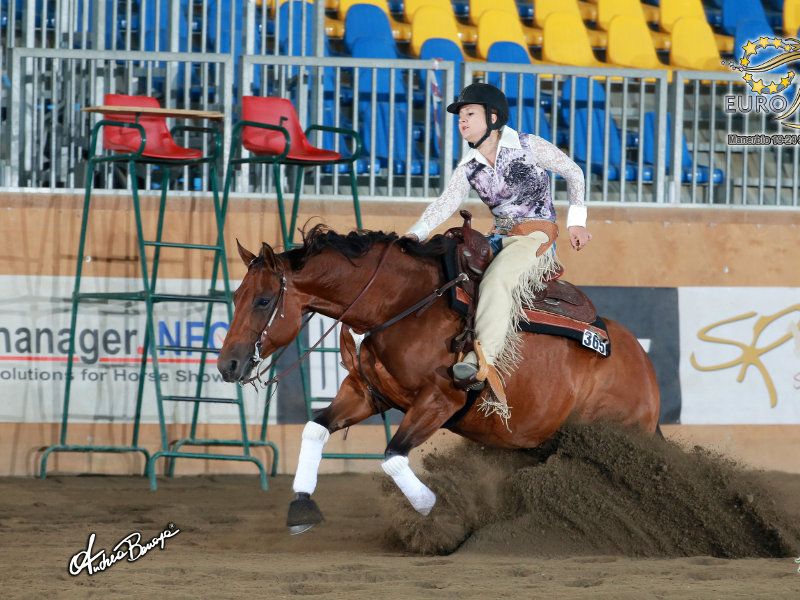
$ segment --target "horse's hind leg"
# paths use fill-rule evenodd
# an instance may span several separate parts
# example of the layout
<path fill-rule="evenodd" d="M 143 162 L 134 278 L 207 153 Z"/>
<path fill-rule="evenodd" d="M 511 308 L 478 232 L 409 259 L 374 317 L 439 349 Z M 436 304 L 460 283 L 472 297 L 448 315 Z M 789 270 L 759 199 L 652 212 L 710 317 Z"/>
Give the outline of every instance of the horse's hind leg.
<path fill-rule="evenodd" d="M 287 525 L 292 534 L 303 533 L 323 520 L 322 513 L 311 498 L 317 484 L 318 471 L 324 446 L 333 432 L 363 420 L 375 413 L 374 405 L 369 401 L 363 388 L 353 376 L 348 376 L 344 381 L 333 402 L 312 421 L 307 422 L 302 434 L 301 447 L 293 487 L 295 498 L 290 505 L 287 518 Z"/>
<path fill-rule="evenodd" d="M 456 410 L 438 390 L 428 389 L 421 394 L 407 411 L 397 431 L 391 440 L 385 452 L 386 459 L 382 464 L 383 471 L 391 477 L 412 505 L 420 514 L 428 515 L 436 502 L 436 496 L 413 472 L 409 465 L 408 454 L 415 447 L 423 443 L 440 428 Z"/>

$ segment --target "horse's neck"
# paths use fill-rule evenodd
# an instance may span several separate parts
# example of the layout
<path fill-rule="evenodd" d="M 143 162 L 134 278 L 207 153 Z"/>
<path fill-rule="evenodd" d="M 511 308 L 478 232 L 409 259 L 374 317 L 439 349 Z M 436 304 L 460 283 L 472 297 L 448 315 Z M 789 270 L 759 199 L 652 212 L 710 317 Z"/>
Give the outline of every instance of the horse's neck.
<path fill-rule="evenodd" d="M 344 314 L 343 322 L 359 331 L 363 331 L 382 323 L 420 299 L 426 293 L 434 290 L 440 283 L 439 271 L 431 262 L 410 257 L 395 247 L 388 250 L 389 255 L 381 262 L 386 245 L 376 245 L 362 257 L 350 260 L 332 251 L 327 251 L 309 259 L 303 269 L 292 274 L 292 280 L 297 288 L 310 297 L 308 310 L 338 319 Z M 374 281 L 369 282 L 378 269 Z M 370 287 L 362 294 L 368 283 Z"/>

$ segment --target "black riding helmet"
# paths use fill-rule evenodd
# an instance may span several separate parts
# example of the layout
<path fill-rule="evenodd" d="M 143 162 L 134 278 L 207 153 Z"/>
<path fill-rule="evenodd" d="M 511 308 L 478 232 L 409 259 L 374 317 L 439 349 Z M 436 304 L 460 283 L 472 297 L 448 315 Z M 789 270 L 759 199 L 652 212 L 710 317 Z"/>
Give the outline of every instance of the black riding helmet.
<path fill-rule="evenodd" d="M 471 148 L 477 148 L 487 139 L 492 130 L 497 130 L 501 128 L 507 123 L 509 115 L 509 107 L 505 94 L 495 86 L 483 83 L 473 83 L 464 88 L 457 99 L 446 108 L 448 112 L 457 115 L 462 107 L 469 104 L 479 104 L 484 106 L 486 114 L 487 130 L 483 137 L 476 144 L 468 143 Z M 493 123 L 491 119 L 492 110 L 497 113 L 497 120 Z"/>

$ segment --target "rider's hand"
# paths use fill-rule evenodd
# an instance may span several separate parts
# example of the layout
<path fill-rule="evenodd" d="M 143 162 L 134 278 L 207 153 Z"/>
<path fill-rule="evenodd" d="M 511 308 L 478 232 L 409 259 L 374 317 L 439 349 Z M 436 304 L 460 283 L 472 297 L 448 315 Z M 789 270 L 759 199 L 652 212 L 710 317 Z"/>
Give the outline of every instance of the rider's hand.
<path fill-rule="evenodd" d="M 401 239 L 408 239 L 413 241 L 418 242 L 420 241 L 418 236 L 417 235 L 417 234 L 410 232 L 408 232 L 401 236 Z"/>
<path fill-rule="evenodd" d="M 570 239 L 570 243 L 575 250 L 579 251 L 585 247 L 592 238 L 592 236 L 585 227 L 579 226 L 572 226 L 568 228 Z"/>

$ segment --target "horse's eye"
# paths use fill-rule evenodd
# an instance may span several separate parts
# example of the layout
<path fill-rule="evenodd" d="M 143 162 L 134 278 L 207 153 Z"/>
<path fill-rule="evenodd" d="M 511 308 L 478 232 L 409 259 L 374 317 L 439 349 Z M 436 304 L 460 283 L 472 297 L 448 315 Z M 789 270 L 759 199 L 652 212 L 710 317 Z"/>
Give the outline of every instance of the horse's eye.
<path fill-rule="evenodd" d="M 257 307 L 267 307 L 270 303 L 270 298 L 264 297 L 257 299 L 256 304 Z"/>

